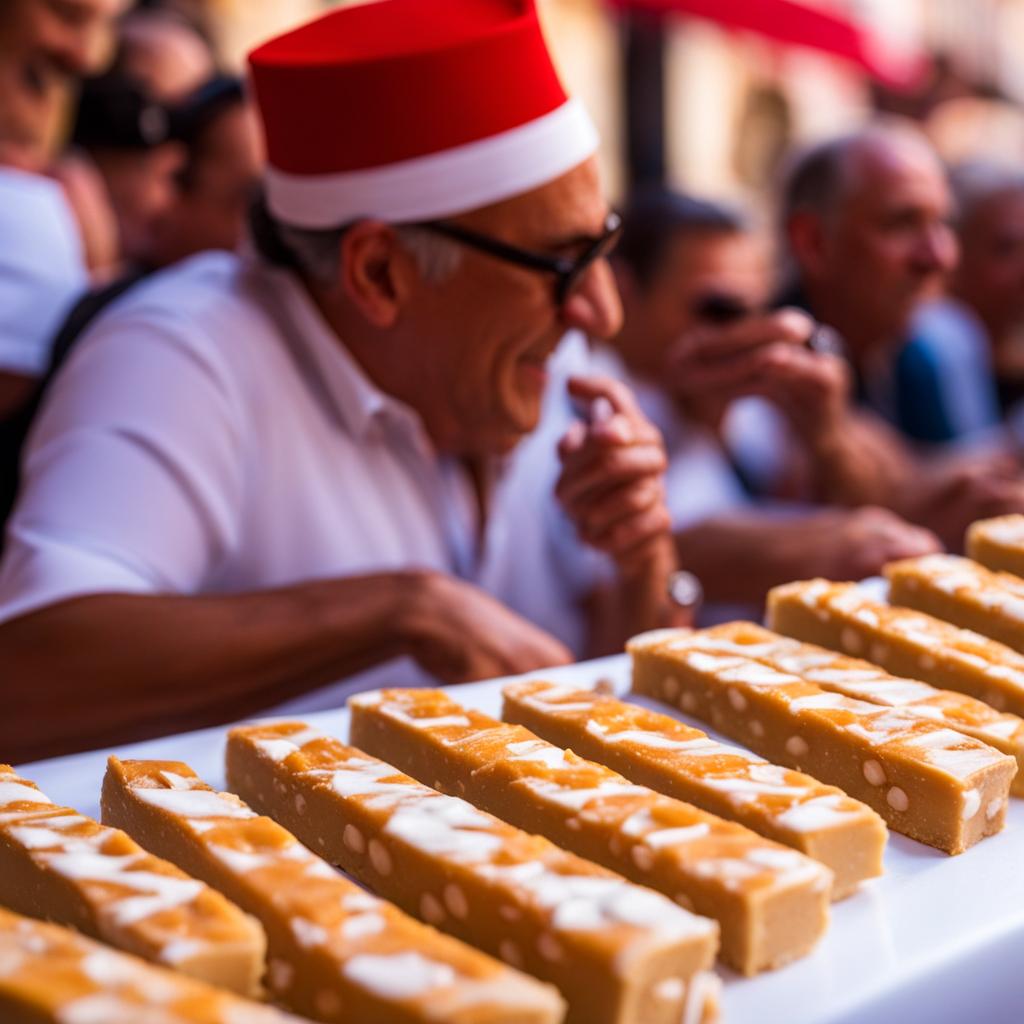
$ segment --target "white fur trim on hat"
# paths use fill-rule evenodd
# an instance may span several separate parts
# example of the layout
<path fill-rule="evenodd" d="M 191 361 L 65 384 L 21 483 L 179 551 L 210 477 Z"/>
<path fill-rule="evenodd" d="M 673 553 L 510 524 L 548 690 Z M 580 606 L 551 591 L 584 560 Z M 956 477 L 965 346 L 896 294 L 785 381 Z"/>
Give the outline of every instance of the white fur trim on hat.
<path fill-rule="evenodd" d="M 582 105 L 572 98 L 547 115 L 497 135 L 445 151 L 381 167 L 329 175 L 294 175 L 268 167 L 265 178 L 268 205 L 272 213 L 285 223 L 301 228 L 320 229 L 339 227 L 358 219 L 378 219 L 396 223 L 409 223 L 440 218 L 475 209 L 518 195 L 558 178 L 591 156 L 597 150 L 598 134 Z"/>

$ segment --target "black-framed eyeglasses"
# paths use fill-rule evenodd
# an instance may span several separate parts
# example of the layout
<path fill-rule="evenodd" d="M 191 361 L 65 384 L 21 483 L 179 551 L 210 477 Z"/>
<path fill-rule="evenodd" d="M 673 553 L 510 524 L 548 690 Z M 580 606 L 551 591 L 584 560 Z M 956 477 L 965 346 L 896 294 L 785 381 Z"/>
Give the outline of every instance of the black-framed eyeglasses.
<path fill-rule="evenodd" d="M 556 281 L 555 299 L 558 305 L 563 305 L 592 265 L 610 254 L 619 240 L 622 230 L 621 217 L 612 210 L 606 219 L 602 234 L 590 242 L 580 256 L 575 258 L 554 256 L 520 248 L 492 237 L 447 221 L 435 221 L 423 222 L 415 225 L 507 262 L 536 271 L 555 275 Z"/>

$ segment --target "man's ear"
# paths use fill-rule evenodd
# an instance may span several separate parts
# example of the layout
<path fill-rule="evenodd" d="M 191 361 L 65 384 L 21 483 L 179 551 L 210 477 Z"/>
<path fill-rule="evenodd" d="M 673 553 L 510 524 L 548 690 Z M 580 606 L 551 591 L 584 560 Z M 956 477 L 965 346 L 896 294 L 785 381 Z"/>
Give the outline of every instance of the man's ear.
<path fill-rule="evenodd" d="M 366 220 L 355 223 L 344 234 L 341 244 L 341 285 L 346 295 L 373 326 L 384 329 L 394 326 L 411 291 L 417 271 L 414 262 L 405 248 L 400 243 L 394 226 L 378 221 Z"/>
<path fill-rule="evenodd" d="M 793 214 L 785 225 L 785 229 L 788 245 L 798 267 L 802 272 L 817 276 L 823 271 L 826 254 L 826 245 L 825 228 L 819 215 L 809 211 L 801 211 Z"/>

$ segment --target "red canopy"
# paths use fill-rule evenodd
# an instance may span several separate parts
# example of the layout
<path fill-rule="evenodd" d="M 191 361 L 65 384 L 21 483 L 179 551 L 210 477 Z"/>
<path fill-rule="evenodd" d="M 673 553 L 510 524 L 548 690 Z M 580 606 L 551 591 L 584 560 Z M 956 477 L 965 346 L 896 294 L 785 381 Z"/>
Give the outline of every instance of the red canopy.
<path fill-rule="evenodd" d="M 728 28 L 750 31 L 784 43 L 815 49 L 855 64 L 880 81 L 895 88 L 905 88 L 914 84 L 926 68 L 926 57 L 919 53 L 900 58 L 885 54 L 868 28 L 840 15 L 791 0 L 608 0 L 615 7 L 659 14 L 678 13 L 712 20 Z"/>

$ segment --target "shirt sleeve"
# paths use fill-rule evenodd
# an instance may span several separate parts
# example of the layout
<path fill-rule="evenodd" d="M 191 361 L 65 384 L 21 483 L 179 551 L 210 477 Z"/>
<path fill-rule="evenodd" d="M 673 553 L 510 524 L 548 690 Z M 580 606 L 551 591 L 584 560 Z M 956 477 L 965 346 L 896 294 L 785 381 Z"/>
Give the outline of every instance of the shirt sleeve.
<path fill-rule="evenodd" d="M 5 241 L 0 250 L 0 371 L 38 378 L 46 370 L 54 337 L 68 311 L 87 286 L 87 278 L 76 228 L 59 186 L 38 176 L 5 172 L 0 175 L 0 237 Z"/>
<path fill-rule="evenodd" d="M 201 344 L 187 326 L 168 317 L 106 315 L 85 335 L 51 389 L 28 443 L 20 498 L 11 521 L 0 577 L 0 621 L 76 596 L 100 592 L 195 593 L 236 543 L 238 510 L 242 481 L 240 438 L 245 436 L 240 402 L 212 344 Z"/>

